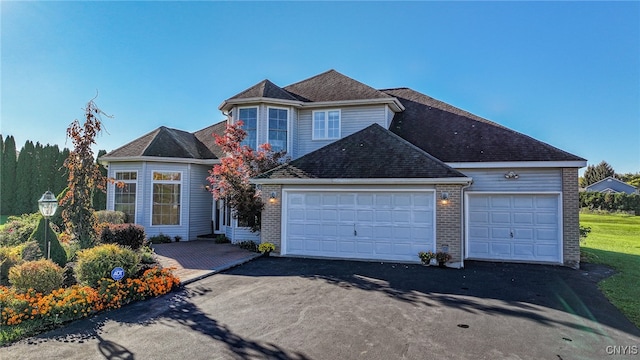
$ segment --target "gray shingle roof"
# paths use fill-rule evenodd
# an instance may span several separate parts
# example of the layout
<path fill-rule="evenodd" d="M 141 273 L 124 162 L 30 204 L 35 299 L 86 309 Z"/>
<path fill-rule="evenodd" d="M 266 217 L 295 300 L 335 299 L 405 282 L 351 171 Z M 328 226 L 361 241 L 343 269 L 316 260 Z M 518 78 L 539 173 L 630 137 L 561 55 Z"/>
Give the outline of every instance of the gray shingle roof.
<path fill-rule="evenodd" d="M 466 177 L 463 174 L 451 168 L 442 162 L 378 125 L 374 124 L 362 130 L 263 174 L 256 178 L 261 179 L 288 179 L 293 178 L 342 179 L 424 178 L 447 178 Z"/>
<path fill-rule="evenodd" d="M 395 115 L 390 126 L 391 131 L 444 162 L 500 162 L 523 161 L 586 161 L 581 158 L 525 135 L 410 89 L 406 88 L 380 90 L 396 98 L 406 107 L 404 111 Z"/>
<path fill-rule="evenodd" d="M 320 74 L 285 87 L 283 89 L 292 94 L 301 101 L 310 102 L 338 101 L 386 98 L 390 99 L 393 97 L 362 83 L 348 77 L 332 69 Z"/>
<path fill-rule="evenodd" d="M 237 99 L 260 98 L 267 98 L 298 101 L 297 99 L 286 91 L 274 84 L 270 81 L 266 79 L 257 84 L 228 99 L 228 100 Z"/>
<path fill-rule="evenodd" d="M 190 159 L 196 159 L 200 160 L 215 159 L 222 154 L 220 150 L 214 143 L 212 132 L 220 132 L 220 127 L 224 133 L 225 121 L 219 123 L 193 133 L 183 131 L 162 126 L 147 134 L 129 143 L 102 156 L 101 159 L 117 158 L 156 157 Z"/>

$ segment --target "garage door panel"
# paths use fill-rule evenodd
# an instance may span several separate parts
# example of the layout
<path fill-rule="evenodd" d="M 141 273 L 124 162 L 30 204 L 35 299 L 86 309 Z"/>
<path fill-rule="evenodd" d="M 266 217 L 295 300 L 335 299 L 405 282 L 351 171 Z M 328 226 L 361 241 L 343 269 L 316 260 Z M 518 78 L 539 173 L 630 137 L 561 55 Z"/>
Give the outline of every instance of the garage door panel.
<path fill-rule="evenodd" d="M 533 258 L 534 252 L 534 246 L 531 244 L 521 244 L 515 243 L 513 247 L 513 254 L 520 257 L 527 258 Z"/>
<path fill-rule="evenodd" d="M 476 259 L 538 261 L 561 262 L 561 234 L 559 214 L 559 196 L 555 194 L 470 194 L 468 198 L 467 249 L 467 257 Z"/>
<path fill-rule="evenodd" d="M 530 212 L 522 213 L 524 212 L 514 212 L 513 215 L 513 223 L 516 224 L 526 224 L 530 225 L 534 224 L 534 214 Z"/>
<path fill-rule="evenodd" d="M 506 224 L 510 224 L 511 222 L 511 213 L 507 212 L 493 212 L 491 213 L 490 214 L 490 220 L 492 224 L 501 224 L 499 223 Z"/>
<path fill-rule="evenodd" d="M 496 239 L 510 239 L 511 237 L 511 229 L 509 228 L 504 228 L 492 227 L 494 228 L 490 228 L 491 238 Z"/>
<path fill-rule="evenodd" d="M 283 245 L 286 254 L 352 258 L 412 261 L 418 261 L 417 255 L 419 251 L 434 250 L 434 211 L 435 197 L 434 192 L 356 192 L 350 193 L 321 191 L 298 192 L 285 190 L 287 199 L 285 211 L 286 231 Z"/>
<path fill-rule="evenodd" d="M 494 242 L 490 244 L 490 254 L 494 256 L 502 257 L 511 255 L 511 243 L 503 242 Z"/>

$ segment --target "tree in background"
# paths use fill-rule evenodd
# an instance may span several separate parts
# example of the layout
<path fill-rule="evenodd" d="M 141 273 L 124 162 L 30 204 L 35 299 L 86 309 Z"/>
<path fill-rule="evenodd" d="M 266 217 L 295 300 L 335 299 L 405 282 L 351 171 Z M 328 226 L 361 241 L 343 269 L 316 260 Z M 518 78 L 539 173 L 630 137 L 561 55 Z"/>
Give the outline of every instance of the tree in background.
<path fill-rule="evenodd" d="M 106 210 L 106 192 L 103 190 L 95 189 L 94 187 L 93 192 L 92 201 L 94 210 Z M 99 158 L 107 153 L 105 150 L 99 150 L 96 159 L 96 165 L 97 163 L 101 174 L 105 179 L 107 176 L 107 169 L 97 162 Z"/>
<path fill-rule="evenodd" d="M 17 157 L 15 139 L 11 136 L 7 136 L 6 141 L 4 141 L 1 161 L 0 188 L 1 197 L 0 198 L 0 214 L 7 215 L 16 214 L 15 210 L 16 192 L 16 175 Z"/>
<path fill-rule="evenodd" d="M 95 222 L 94 211 L 92 207 L 92 195 L 94 189 L 104 190 L 106 185 L 106 179 L 102 174 L 95 160 L 91 147 L 95 142 L 95 137 L 100 133 L 102 126 L 100 118 L 102 114 L 107 116 L 92 100 L 87 103 L 85 110 L 85 120 L 83 125 L 78 120 L 74 120 L 67 129 L 67 136 L 72 140 L 74 147 L 70 152 L 64 164 L 68 171 L 68 191 L 60 201 L 64 207 L 62 214 L 66 230 L 82 249 L 92 247 L 96 236 L 94 228 Z"/>
<path fill-rule="evenodd" d="M 640 172 L 637 173 L 633 174 L 635 173 L 616 174 L 616 177 L 620 180 L 631 185 L 637 187 L 635 188 L 640 188 Z"/>
<path fill-rule="evenodd" d="M 221 163 L 216 165 L 209 171 L 210 175 L 207 179 L 211 184 L 210 190 L 216 200 L 224 200 L 234 211 L 234 217 L 243 221 L 253 231 L 258 231 L 260 227 L 260 214 L 264 206 L 259 193 L 255 189 L 254 185 L 250 183 L 250 178 L 280 165 L 285 156 L 285 151 L 273 152 L 269 144 L 262 144 L 257 151 L 241 144 L 247 134 L 242 128 L 243 122 L 239 121 L 234 124 L 228 124 L 224 136 L 214 135 L 216 144 L 228 155 L 221 159 Z"/>
<path fill-rule="evenodd" d="M 607 162 L 603 161 L 596 165 L 589 165 L 580 179 L 580 187 L 586 187 L 608 177 L 614 177 L 615 173 L 614 169 Z"/>
<path fill-rule="evenodd" d="M 25 144 L 18 157 L 16 169 L 16 201 L 15 203 L 16 209 L 20 214 L 38 212 L 37 201 L 39 198 L 36 194 L 33 181 L 35 168 L 34 167 L 35 147 L 32 141 L 27 141 Z"/>

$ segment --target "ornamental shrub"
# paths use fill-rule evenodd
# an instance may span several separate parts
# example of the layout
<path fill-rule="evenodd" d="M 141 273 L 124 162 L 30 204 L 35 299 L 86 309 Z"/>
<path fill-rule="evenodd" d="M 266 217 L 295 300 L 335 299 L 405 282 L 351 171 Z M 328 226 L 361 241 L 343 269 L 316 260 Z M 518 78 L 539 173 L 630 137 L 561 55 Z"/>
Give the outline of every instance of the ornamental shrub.
<path fill-rule="evenodd" d="M 140 255 L 133 250 L 119 246 L 115 244 L 105 244 L 77 252 L 77 263 L 75 269 L 76 278 L 82 284 L 95 287 L 99 284 L 100 278 L 111 278 L 111 271 L 116 267 L 120 267 L 124 269 L 126 278 L 134 276 L 138 272 L 141 260 Z"/>
<path fill-rule="evenodd" d="M 173 242 L 172 241 L 171 237 L 168 236 L 161 233 L 161 234 L 153 236 L 149 238 L 149 242 L 153 244 L 169 243 Z"/>
<path fill-rule="evenodd" d="M 45 219 L 41 216 L 36 229 L 34 230 L 29 238 L 30 241 L 36 241 L 38 244 L 43 255 L 46 257 L 48 253 L 48 247 L 45 241 L 45 227 L 47 232 L 46 238 L 51 247 L 50 251 L 51 259 L 57 264 L 62 267 L 64 267 L 67 261 L 67 256 L 65 250 L 60 244 L 56 233 L 50 227 L 46 227 L 45 223 L 46 223 Z"/>
<path fill-rule="evenodd" d="M 15 246 L 27 242 L 31 234 L 37 226 L 38 222 L 41 217 L 41 214 L 37 213 L 27 214 L 19 216 L 9 216 L 7 223 L 0 229 L 0 246 Z"/>
<path fill-rule="evenodd" d="M 0 247 L 0 285 L 9 286 L 9 276 L 8 278 L 10 268 L 11 268 L 18 264 L 22 261 L 20 253 L 21 253 L 21 248 L 18 246 L 11 247 Z"/>
<path fill-rule="evenodd" d="M 62 287 L 64 279 L 64 272 L 62 268 L 50 260 L 46 259 L 41 259 L 34 261 L 28 261 L 13 267 L 9 270 L 9 280 L 10 284 L 20 291 L 25 292 L 32 289 L 40 293 L 47 294 Z"/>
<path fill-rule="evenodd" d="M 97 223 L 122 224 L 126 223 L 127 215 L 123 212 L 119 211 L 105 210 L 100 211 L 95 211 L 94 216 L 96 217 Z"/>
<path fill-rule="evenodd" d="M 144 227 L 134 224 L 109 224 L 103 228 L 100 237 L 100 242 L 104 244 L 117 244 L 123 246 L 127 246 L 134 250 L 139 248 L 144 245 L 146 237 Z"/>
<path fill-rule="evenodd" d="M 258 246 L 255 242 L 250 240 L 245 240 L 247 241 L 242 241 L 237 243 L 238 246 L 242 249 L 248 250 L 254 252 L 258 252 Z"/>

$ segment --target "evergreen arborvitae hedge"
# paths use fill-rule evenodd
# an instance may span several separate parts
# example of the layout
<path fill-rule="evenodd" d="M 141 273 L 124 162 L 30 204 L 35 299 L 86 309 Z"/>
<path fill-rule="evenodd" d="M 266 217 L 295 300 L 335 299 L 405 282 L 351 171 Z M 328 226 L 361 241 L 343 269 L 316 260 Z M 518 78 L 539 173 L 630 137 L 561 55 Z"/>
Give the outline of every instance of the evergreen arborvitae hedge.
<path fill-rule="evenodd" d="M 65 251 L 59 242 L 56 233 L 48 226 L 47 240 L 51 243 L 51 260 L 62 267 L 66 266 L 67 260 L 67 256 Z M 46 258 L 47 254 L 47 245 L 45 242 L 45 220 L 43 216 L 39 221 L 37 227 L 30 236 L 29 240 L 37 242 L 44 257 Z"/>

